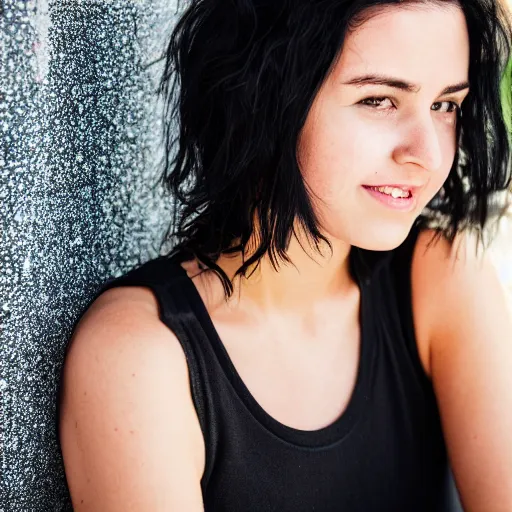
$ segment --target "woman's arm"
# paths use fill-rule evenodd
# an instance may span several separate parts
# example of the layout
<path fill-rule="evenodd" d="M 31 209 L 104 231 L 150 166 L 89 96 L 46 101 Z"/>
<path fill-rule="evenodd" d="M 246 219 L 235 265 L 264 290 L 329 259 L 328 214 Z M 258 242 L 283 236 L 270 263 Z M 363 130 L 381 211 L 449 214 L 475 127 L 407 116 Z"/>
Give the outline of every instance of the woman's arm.
<path fill-rule="evenodd" d="M 170 330 L 158 320 L 156 300 L 148 289 L 131 287 L 112 289 L 101 295 L 83 317 L 75 331 L 65 364 L 60 419 L 60 437 L 66 473 L 74 508 L 78 512 L 167 512 L 176 511 L 199 512 L 203 510 L 200 481 L 204 465 L 204 447 L 200 429 L 190 393 L 186 359 L 179 342 Z"/>
<path fill-rule="evenodd" d="M 427 231 L 420 235 L 413 268 L 413 293 L 423 306 L 422 311 L 428 316 L 431 376 L 438 402 L 449 456 L 463 507 L 466 512 L 512 512 L 512 322 L 503 287 L 487 254 L 475 256 L 476 240 L 466 235 L 457 239 L 452 250 L 444 239 L 424 251 L 432 233 Z"/>

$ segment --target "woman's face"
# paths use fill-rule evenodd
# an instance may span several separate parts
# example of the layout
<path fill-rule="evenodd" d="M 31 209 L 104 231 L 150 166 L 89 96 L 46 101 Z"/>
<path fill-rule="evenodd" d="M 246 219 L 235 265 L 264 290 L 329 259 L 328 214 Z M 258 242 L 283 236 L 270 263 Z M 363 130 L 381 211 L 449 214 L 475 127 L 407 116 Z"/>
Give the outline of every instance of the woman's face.
<path fill-rule="evenodd" d="M 462 85 L 459 91 L 442 93 L 448 87 L 463 84 L 468 81 L 469 43 L 465 19 L 461 10 L 453 5 L 443 7 L 417 6 L 406 8 L 386 7 L 346 37 L 340 58 L 321 88 L 312 106 L 299 140 L 298 161 L 324 233 L 329 237 L 369 250 L 390 250 L 401 244 L 406 237 L 415 219 L 439 190 L 447 178 L 455 156 L 457 114 L 453 103 L 460 105 L 469 90 Z M 406 201 L 383 194 L 373 195 L 364 186 L 396 185 L 416 185 L 412 200 Z M 360 78 L 378 76 L 393 80 L 396 84 L 373 84 Z M 400 201 L 400 208 L 392 207 L 380 200 Z M 413 90 L 408 91 L 403 83 L 410 83 Z"/>

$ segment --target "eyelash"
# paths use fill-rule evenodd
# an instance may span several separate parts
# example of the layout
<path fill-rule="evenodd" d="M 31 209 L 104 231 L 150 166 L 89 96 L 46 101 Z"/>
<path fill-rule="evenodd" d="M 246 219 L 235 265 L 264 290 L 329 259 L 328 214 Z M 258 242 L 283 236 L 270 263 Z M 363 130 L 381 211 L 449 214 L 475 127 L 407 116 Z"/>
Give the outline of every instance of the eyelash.
<path fill-rule="evenodd" d="M 387 97 L 369 97 L 359 101 L 362 105 L 370 108 L 376 110 L 379 105 L 371 105 L 365 104 L 362 102 L 369 101 L 375 101 L 382 102 L 383 100 L 390 99 Z M 445 101 L 441 102 L 437 102 L 434 104 L 450 103 L 455 109 L 456 110 L 445 112 L 443 112 L 449 114 L 453 113 L 457 114 L 460 113 L 461 109 L 461 105 L 453 101 Z M 388 109 L 384 109 L 382 110 L 386 110 Z"/>

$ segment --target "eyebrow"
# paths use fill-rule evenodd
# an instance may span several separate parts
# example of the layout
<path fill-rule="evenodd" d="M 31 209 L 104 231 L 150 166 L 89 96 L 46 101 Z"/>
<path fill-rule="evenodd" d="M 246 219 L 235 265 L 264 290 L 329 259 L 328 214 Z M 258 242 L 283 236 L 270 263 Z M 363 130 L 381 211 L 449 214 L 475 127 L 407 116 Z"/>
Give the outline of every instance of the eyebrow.
<path fill-rule="evenodd" d="M 371 74 L 369 75 L 365 75 L 352 78 L 346 82 L 341 82 L 345 85 L 354 85 L 358 87 L 362 87 L 368 85 L 382 85 L 402 90 L 406 92 L 412 92 L 417 93 L 422 87 L 411 83 L 410 83 L 398 78 L 382 75 Z M 469 88 L 470 84 L 466 81 L 448 86 L 441 91 L 440 96 L 461 91 Z"/>

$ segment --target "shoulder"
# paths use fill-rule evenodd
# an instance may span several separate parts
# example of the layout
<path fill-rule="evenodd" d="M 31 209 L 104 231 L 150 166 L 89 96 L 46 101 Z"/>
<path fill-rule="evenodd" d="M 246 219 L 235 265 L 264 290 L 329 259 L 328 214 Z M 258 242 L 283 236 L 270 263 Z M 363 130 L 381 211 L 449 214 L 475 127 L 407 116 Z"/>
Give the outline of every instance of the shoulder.
<path fill-rule="evenodd" d="M 425 299 L 422 304 L 421 313 L 425 315 L 428 308 L 430 314 L 439 312 L 440 303 L 447 307 L 453 299 L 461 299 L 463 293 L 483 287 L 481 291 L 485 291 L 487 287 L 483 282 L 492 276 L 496 278 L 496 273 L 488 251 L 483 248 L 475 233 L 466 231 L 458 233 L 451 244 L 443 235 L 437 235 L 436 230 L 426 229 L 419 233 L 412 257 L 411 277 L 417 298 L 424 295 Z M 435 298 L 439 299 L 435 303 L 430 300 Z"/>
<path fill-rule="evenodd" d="M 155 353 L 164 352 L 176 362 L 183 359 L 180 346 L 176 336 L 159 319 L 159 307 L 157 299 L 151 289 L 145 286 L 118 286 L 106 290 L 98 296 L 85 312 L 76 326 L 70 341 L 68 357 L 73 353 L 94 351 L 115 352 L 122 347 L 123 353 L 127 355 L 141 351 L 149 355 Z"/>
<path fill-rule="evenodd" d="M 168 460 L 178 457 L 183 465 L 182 471 L 190 477 L 190 486 L 197 486 L 202 472 L 201 433 L 191 396 L 186 358 L 178 340 L 172 331 L 159 320 L 157 300 L 149 288 L 134 286 L 124 286 L 109 289 L 96 298 L 77 324 L 68 346 L 61 384 L 60 437 L 65 464 L 73 499 L 81 492 L 97 496 L 98 501 L 94 506 L 105 508 L 107 497 L 117 486 L 117 477 L 112 472 L 126 480 L 123 489 L 128 499 L 145 499 L 148 506 L 152 503 L 150 497 L 143 497 L 143 483 L 173 487 L 174 482 L 162 480 L 161 474 L 172 474 L 174 470 Z M 136 468 L 136 464 L 148 466 L 147 478 Z M 104 489 L 104 498 L 97 494 L 100 489 Z"/>
<path fill-rule="evenodd" d="M 413 284 L 415 298 L 416 318 L 421 326 L 421 336 L 428 341 L 431 378 L 439 409 L 450 460 L 462 502 L 472 510 L 489 510 L 492 503 L 496 505 L 492 510 L 512 510 L 512 487 L 501 484 L 512 481 L 512 451 L 503 448 L 509 445 L 512 426 L 512 376 L 510 369 L 512 362 L 512 316 L 507 302 L 505 288 L 500 281 L 489 252 L 482 249 L 475 235 L 466 233 L 458 235 L 452 244 L 443 239 L 428 246 L 433 234 L 427 231 L 418 240 L 413 263 Z"/>
<path fill-rule="evenodd" d="M 419 348 L 424 354 L 426 372 L 431 377 L 431 362 L 434 339 L 440 331 L 446 333 L 448 328 L 457 329 L 456 321 L 467 315 L 471 305 L 467 303 L 477 294 L 487 294 L 492 302 L 500 288 L 494 267 L 488 254 L 481 246 L 476 235 L 470 232 L 462 232 L 457 235 L 452 243 L 432 229 L 424 229 L 419 233 L 413 250 L 411 266 L 411 286 L 413 314 L 417 340 Z"/>
<path fill-rule="evenodd" d="M 140 286 L 124 286 L 109 289 L 100 295 L 87 310 L 78 323 L 69 342 L 64 369 L 64 385 L 81 380 L 81 384 L 96 387 L 107 386 L 111 389 L 121 392 L 127 383 L 136 383 L 137 393 L 165 393 L 183 406 L 190 397 L 188 382 L 188 370 L 185 354 L 176 336 L 159 318 L 157 300 L 151 289 Z M 70 392 L 72 387 L 68 386 Z"/>

